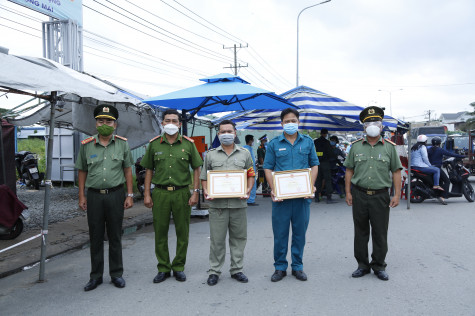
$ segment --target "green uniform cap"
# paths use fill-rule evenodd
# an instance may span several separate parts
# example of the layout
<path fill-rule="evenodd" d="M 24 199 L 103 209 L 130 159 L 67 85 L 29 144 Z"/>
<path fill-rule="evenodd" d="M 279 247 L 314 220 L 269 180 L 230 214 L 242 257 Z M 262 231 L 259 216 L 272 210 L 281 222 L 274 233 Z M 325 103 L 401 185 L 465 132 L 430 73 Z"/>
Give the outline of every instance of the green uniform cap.
<path fill-rule="evenodd" d="M 106 118 L 110 119 L 117 120 L 119 116 L 118 110 L 113 106 L 107 105 L 98 105 L 94 110 L 94 118 Z"/>
<path fill-rule="evenodd" d="M 367 121 L 378 121 L 383 120 L 384 116 L 384 111 L 380 107 L 374 106 L 370 106 L 361 111 L 359 117 L 360 121 L 363 123 Z"/>

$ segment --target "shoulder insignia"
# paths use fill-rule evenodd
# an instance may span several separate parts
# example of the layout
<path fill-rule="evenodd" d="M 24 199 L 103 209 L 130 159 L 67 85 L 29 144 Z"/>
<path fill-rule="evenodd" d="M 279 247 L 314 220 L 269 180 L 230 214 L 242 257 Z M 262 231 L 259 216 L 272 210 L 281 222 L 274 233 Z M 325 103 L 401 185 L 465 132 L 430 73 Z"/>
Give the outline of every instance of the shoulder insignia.
<path fill-rule="evenodd" d="M 117 135 L 115 135 L 115 137 L 125 141 L 127 141 L 127 138 Z"/>
<path fill-rule="evenodd" d="M 395 146 L 397 146 L 396 143 L 393 142 L 389 139 L 385 138 L 384 140 L 389 143 Z"/>
<path fill-rule="evenodd" d="M 361 141 L 365 138 L 362 138 L 358 139 L 352 142 L 351 144 L 353 144 L 357 142 Z"/>
<path fill-rule="evenodd" d="M 208 152 L 213 151 L 214 151 L 218 148 L 212 148 L 208 150 Z"/>
<path fill-rule="evenodd" d="M 184 135 L 182 135 L 182 137 L 191 142 L 194 143 L 194 140 L 189 137 L 188 137 Z"/>
<path fill-rule="evenodd" d="M 81 144 L 84 145 L 94 140 L 95 139 L 92 135 L 91 137 L 85 139 L 81 141 Z"/>
<path fill-rule="evenodd" d="M 150 140 L 149 142 L 152 142 L 162 136 L 159 135 L 155 137 Z"/>

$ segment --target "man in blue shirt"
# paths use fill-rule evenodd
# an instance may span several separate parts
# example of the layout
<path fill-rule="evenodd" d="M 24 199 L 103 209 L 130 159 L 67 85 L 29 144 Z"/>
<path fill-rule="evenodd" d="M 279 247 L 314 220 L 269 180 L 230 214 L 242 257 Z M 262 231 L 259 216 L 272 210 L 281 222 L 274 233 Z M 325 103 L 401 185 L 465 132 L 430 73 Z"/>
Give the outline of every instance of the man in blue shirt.
<path fill-rule="evenodd" d="M 256 162 L 252 147 L 254 140 L 254 136 L 252 135 L 246 135 L 245 138 L 246 145 L 242 146 L 250 152 L 254 169 L 257 170 L 256 166 Z M 256 194 L 257 186 L 256 182 L 254 182 L 254 185 L 250 193 L 249 199 L 247 201 L 248 206 L 257 206 L 260 204 L 255 203 Z"/>
<path fill-rule="evenodd" d="M 291 247 L 292 273 L 298 280 L 306 281 L 307 277 L 303 269 L 303 252 L 305 244 L 305 237 L 310 215 L 310 206 L 315 190 L 314 186 L 312 195 L 307 198 L 299 198 L 283 200 L 276 200 L 272 172 L 290 170 L 311 168 L 311 184 L 315 183 L 318 171 L 319 162 L 312 139 L 308 136 L 298 132 L 299 112 L 291 107 L 281 112 L 281 122 L 284 132 L 279 136 L 275 138 L 268 144 L 263 168 L 267 181 L 271 188 L 272 204 L 272 223 L 274 238 L 274 261 L 275 271 L 271 278 L 272 282 L 280 281 L 285 276 L 288 265 L 287 259 L 289 228 L 292 224 L 292 242 Z"/>

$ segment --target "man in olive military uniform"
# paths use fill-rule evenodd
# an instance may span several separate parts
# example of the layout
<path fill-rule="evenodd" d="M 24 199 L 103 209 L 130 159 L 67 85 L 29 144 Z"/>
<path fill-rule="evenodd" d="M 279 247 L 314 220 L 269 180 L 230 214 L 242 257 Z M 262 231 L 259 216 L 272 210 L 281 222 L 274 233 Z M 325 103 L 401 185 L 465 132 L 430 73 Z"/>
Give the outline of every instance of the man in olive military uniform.
<path fill-rule="evenodd" d="M 80 208 L 87 212 L 90 242 L 91 269 L 90 280 L 83 290 L 89 291 L 94 289 L 103 282 L 102 278 L 104 267 L 103 245 L 105 229 L 106 229 L 109 242 L 109 271 L 112 282 L 116 287 L 121 288 L 125 287 L 125 281 L 122 277 L 123 271 L 121 236 L 124 210 L 133 206 L 133 188 L 131 167 L 133 163 L 130 149 L 126 138 L 112 134 L 117 127 L 117 121 L 119 114 L 115 107 L 107 105 L 98 105 L 94 111 L 98 133 L 82 141 L 78 157 L 75 166 L 78 170 L 79 202 Z M 125 199 L 124 182 L 126 182 L 127 190 L 127 195 Z M 87 187 L 87 198 L 85 191 Z"/>
<path fill-rule="evenodd" d="M 384 116 L 384 112 L 380 107 L 372 106 L 363 110 L 360 114 L 360 120 L 364 126 L 366 137 L 354 142 L 344 164 L 347 169 L 345 179 L 346 201 L 348 205 L 352 207 L 355 233 L 354 242 L 354 255 L 359 267 L 352 273 L 352 277 L 357 278 L 369 274 L 371 268 L 378 278 L 385 281 L 389 279 L 388 275 L 385 270 L 386 266 L 385 258 L 388 250 L 387 237 L 390 207 L 398 207 L 401 187 L 401 172 L 402 166 L 394 144 L 390 141 L 381 137 L 382 127 L 382 120 Z M 368 258 L 368 246 L 370 231 L 372 236 L 372 262 Z M 394 195 L 391 199 L 388 190 L 394 183 Z M 392 172 L 392 182 L 390 174 Z"/>
<path fill-rule="evenodd" d="M 164 134 L 151 139 L 141 163 L 146 170 L 144 186 L 144 205 L 152 210 L 155 235 L 155 251 L 158 262 L 158 273 L 153 280 L 154 283 L 159 283 L 171 276 L 171 270 L 176 280 L 185 282 L 186 276 L 184 272 L 189 236 L 189 229 L 191 210 L 191 206 L 197 204 L 199 197 L 199 177 L 202 160 L 192 139 L 178 134 L 182 123 L 180 114 L 176 110 L 171 109 L 164 111 L 162 123 Z M 176 253 L 175 257 L 171 263 L 168 246 L 168 233 L 171 213 L 173 217 L 177 238 Z M 190 194 L 189 185 L 191 184 L 190 165 L 193 170 L 193 194 Z M 155 186 L 151 196 L 150 189 L 152 181 Z"/>
<path fill-rule="evenodd" d="M 236 135 L 236 131 L 234 123 L 228 120 L 223 120 L 218 127 L 218 135 L 221 145 L 215 149 L 211 149 L 206 156 L 200 177 L 205 196 L 210 202 L 209 214 L 210 236 L 210 253 L 209 258 L 210 266 L 207 284 L 212 286 L 217 284 L 225 258 L 226 252 L 226 236 L 229 229 L 229 242 L 231 258 L 231 267 L 230 269 L 231 277 L 241 283 L 247 283 L 248 279 L 243 273 L 243 267 L 244 251 L 247 239 L 247 199 L 250 193 L 255 180 L 255 173 L 250 152 L 246 149 L 236 145 L 234 142 Z M 247 170 L 247 188 L 246 197 L 238 198 L 209 198 L 207 188 L 207 172 L 210 170 Z"/>

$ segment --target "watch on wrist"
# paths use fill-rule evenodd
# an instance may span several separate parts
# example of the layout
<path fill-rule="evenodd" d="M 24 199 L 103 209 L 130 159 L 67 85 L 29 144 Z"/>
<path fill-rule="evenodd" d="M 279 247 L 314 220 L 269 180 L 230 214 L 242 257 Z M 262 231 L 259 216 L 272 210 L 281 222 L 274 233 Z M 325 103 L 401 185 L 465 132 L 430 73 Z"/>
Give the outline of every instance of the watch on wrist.
<path fill-rule="evenodd" d="M 195 189 L 192 191 L 200 193 L 200 189 Z"/>
<path fill-rule="evenodd" d="M 129 193 L 128 192 L 127 197 L 132 197 L 133 199 L 134 195 L 133 193 Z"/>

